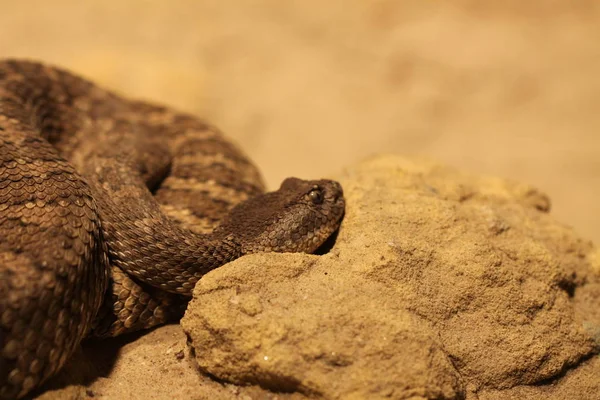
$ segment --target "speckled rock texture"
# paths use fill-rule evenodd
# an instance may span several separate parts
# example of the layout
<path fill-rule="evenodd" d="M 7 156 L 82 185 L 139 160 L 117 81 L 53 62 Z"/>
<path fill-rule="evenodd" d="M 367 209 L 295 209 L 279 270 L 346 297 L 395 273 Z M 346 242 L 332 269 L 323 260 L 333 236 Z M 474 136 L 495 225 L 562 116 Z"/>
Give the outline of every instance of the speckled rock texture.
<path fill-rule="evenodd" d="M 366 398 L 493 399 L 505 396 L 548 396 L 552 387 L 555 398 L 592 398 L 600 392 L 599 348 L 600 304 L 597 251 L 590 242 L 578 238 L 571 229 L 556 222 L 549 213 L 549 198 L 532 187 L 495 178 L 473 176 L 430 162 L 383 155 L 348 169 L 339 177 L 347 199 L 347 214 L 335 243 L 325 255 L 264 254 L 244 257 L 208 274 L 198 284 L 182 325 L 201 371 L 226 382 L 257 385 L 276 392 L 293 392 L 329 399 Z"/>
<path fill-rule="evenodd" d="M 339 234 L 320 255 L 269 254 L 245 256 L 202 277 L 181 325 L 168 325 L 144 334 L 85 344 L 82 350 L 59 377 L 46 386 L 39 399 L 245 399 L 465 399 L 470 400 L 541 399 L 597 399 L 600 386 L 600 251 L 551 216 L 549 198 L 531 186 L 495 178 L 472 175 L 428 161 L 381 155 L 348 168 L 335 178 L 343 183 L 348 208 Z"/>

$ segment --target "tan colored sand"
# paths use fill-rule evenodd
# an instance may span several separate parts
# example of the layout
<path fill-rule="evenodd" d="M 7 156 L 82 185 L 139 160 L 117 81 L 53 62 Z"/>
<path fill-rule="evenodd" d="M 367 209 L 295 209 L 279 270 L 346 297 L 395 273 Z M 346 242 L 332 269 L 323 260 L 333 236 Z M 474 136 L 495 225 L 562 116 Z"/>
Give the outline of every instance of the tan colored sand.
<path fill-rule="evenodd" d="M 0 57 L 17 56 L 39 59 L 68 67 L 121 92 L 169 104 L 207 117 L 239 142 L 260 167 L 272 188 L 285 176 L 315 177 L 334 174 L 368 155 L 384 151 L 405 154 L 421 154 L 473 171 L 514 178 L 540 186 L 552 199 L 552 215 L 573 226 L 584 237 L 600 242 L 600 119 L 597 112 L 600 105 L 600 46 L 600 7 L 595 0 L 519 1 L 486 2 L 467 0 L 448 2 L 400 2 L 392 0 L 298 1 L 261 0 L 246 2 L 195 1 L 150 1 L 0 0 Z M 45 395 L 78 398 L 229 398 L 286 398 L 285 394 L 269 395 L 257 388 L 241 389 L 222 386 L 197 375 L 188 356 L 180 361 L 171 351 L 185 348 L 183 332 L 176 326 L 157 329 L 131 343 L 118 341 L 90 349 L 68 371 L 67 382 L 83 381 L 90 387 L 73 387 Z M 573 387 L 581 388 L 580 394 L 599 392 L 593 381 L 599 367 L 596 357 L 547 385 L 481 390 L 479 399 L 568 398 Z M 585 288 L 573 300 L 582 314 L 598 315 L 590 301 L 598 294 Z M 521 195 L 522 203 L 545 208 L 544 197 Z M 471 341 L 454 349 L 462 359 L 469 359 Z M 532 305 L 540 298 L 539 286 L 523 294 Z M 586 258 L 600 273 L 600 249 Z M 558 364 L 549 362 L 544 373 L 552 374 Z M 457 188 L 457 196 L 473 196 L 473 192 Z M 473 400 L 474 386 L 466 385 L 466 394 Z M 469 360 L 472 375 L 479 371 L 474 360 Z M 492 228 L 502 232 L 504 225 L 493 222 Z M 550 361 L 565 353 L 551 353 Z M 536 368 L 530 378 L 540 377 Z M 497 197 L 499 188 L 490 187 Z"/>
<path fill-rule="evenodd" d="M 432 162 L 384 155 L 348 168 L 338 177 L 345 189 L 347 212 L 333 247 L 323 256 L 296 254 L 257 254 L 241 258 L 206 275 L 197 286 L 182 325 L 165 326 L 143 335 L 85 344 L 84 349 L 50 385 L 40 399 L 121 398 L 146 399 L 304 399 L 467 399 L 472 400 L 593 398 L 600 390 L 599 350 L 600 341 L 600 275 L 596 271 L 597 249 L 548 214 L 548 196 L 528 185 L 464 173 Z"/>
<path fill-rule="evenodd" d="M 83 346 L 83 350 L 67 365 L 64 371 L 42 390 L 37 400 L 75 400 L 96 398 L 103 399 L 161 400 L 165 399 L 198 400 L 226 400 L 235 399 L 248 400 L 255 399 L 276 400 L 282 397 L 255 387 L 241 387 L 218 383 L 205 376 L 200 375 L 186 344 L 186 338 L 180 326 L 176 324 L 161 327 L 145 334 L 95 343 L 88 343 Z M 287 400 L 294 400 L 299 396 L 292 395 L 284 397 Z"/>
<path fill-rule="evenodd" d="M 595 353 L 600 343 L 600 279 L 592 270 L 589 258 L 595 248 L 547 214 L 547 197 L 532 187 L 491 178 L 472 176 L 432 163 L 392 157 L 380 157 L 348 169 L 340 178 L 348 203 L 345 218 L 334 247 L 324 256 L 289 254 L 259 254 L 241 258 L 206 275 L 197 286 L 181 326 L 188 335 L 201 370 L 228 382 L 257 384 L 275 391 L 296 392 L 328 399 L 409 399 L 413 398 L 446 399 L 493 396 L 502 391 L 530 393 L 540 398 L 552 391 L 557 399 L 589 398 L 600 391 L 600 373 L 592 367 L 583 368 L 576 379 L 564 380 L 562 376 L 575 370 L 590 357 L 595 358 L 587 364 L 596 365 Z"/>

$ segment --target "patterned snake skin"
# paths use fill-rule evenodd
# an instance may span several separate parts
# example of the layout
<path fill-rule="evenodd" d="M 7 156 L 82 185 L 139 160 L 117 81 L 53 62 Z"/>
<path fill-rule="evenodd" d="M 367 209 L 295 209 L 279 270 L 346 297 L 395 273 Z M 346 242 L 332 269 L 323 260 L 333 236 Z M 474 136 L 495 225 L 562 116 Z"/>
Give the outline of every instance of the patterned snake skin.
<path fill-rule="evenodd" d="M 124 99 L 65 71 L 33 62 L 9 60 L 0 62 L 0 399 L 21 398 L 58 371 L 86 336 L 111 336 L 152 326 L 180 316 L 197 280 L 207 272 L 245 254 L 256 252 L 313 252 L 338 227 L 345 208 L 342 190 L 337 181 L 305 181 L 293 178 L 286 179 L 278 191 L 264 194 L 259 173 L 250 161 L 216 129 L 191 116 L 146 103 Z"/>

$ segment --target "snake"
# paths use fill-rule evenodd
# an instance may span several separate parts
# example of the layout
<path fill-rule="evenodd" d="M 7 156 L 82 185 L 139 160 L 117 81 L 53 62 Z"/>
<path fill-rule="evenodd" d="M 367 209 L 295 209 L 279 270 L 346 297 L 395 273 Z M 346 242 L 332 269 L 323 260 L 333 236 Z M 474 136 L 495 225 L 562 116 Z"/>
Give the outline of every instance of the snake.
<path fill-rule="evenodd" d="M 233 141 L 227 139 L 218 128 L 193 115 L 145 101 L 128 98 L 101 87 L 65 69 L 32 60 L 0 59 L 0 399 L 22 398 L 59 372 L 85 338 L 114 336 L 149 328 L 181 317 L 199 279 L 208 272 L 247 254 L 261 252 L 315 252 L 340 226 L 346 204 L 341 185 L 334 180 L 286 178 L 278 190 L 267 192 L 259 171 Z"/>

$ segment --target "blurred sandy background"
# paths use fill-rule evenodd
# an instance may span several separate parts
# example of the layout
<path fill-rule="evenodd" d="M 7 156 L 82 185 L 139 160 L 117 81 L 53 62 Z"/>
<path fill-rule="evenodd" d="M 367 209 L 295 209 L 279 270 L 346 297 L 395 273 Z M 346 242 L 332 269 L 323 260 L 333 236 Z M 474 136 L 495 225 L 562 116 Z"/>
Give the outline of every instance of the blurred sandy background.
<path fill-rule="evenodd" d="M 463 1 L 444 2 L 373 0 L 288 1 L 276 0 L 221 1 L 65 1 L 28 1 L 0 0 L 0 57 L 16 56 L 33 58 L 62 65 L 121 92 L 169 104 L 206 117 L 236 139 L 261 168 L 270 187 L 276 187 L 285 176 L 317 177 L 335 174 L 345 166 L 376 152 L 424 155 L 468 170 L 514 178 L 534 184 L 551 195 L 555 216 L 600 244 L 600 56 L 600 2 L 593 0 Z"/>

